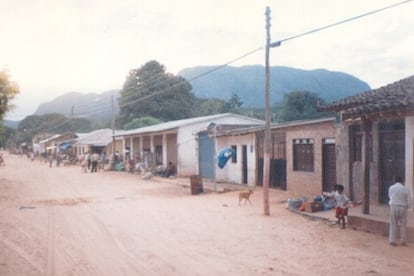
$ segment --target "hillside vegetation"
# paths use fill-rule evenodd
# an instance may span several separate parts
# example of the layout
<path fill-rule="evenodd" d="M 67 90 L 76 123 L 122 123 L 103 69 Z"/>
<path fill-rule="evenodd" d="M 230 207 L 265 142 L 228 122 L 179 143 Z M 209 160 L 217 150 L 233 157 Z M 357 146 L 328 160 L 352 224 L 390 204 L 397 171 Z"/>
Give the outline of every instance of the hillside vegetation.
<path fill-rule="evenodd" d="M 264 94 L 265 70 L 263 66 L 259 65 L 253 65 L 249 66 L 235 67 L 227 66 L 216 71 L 206 74 L 218 67 L 212 66 L 199 66 L 185 69 L 177 73 L 189 81 L 192 86 L 194 95 L 200 98 L 216 98 L 228 100 L 232 94 L 237 94 L 243 102 L 245 107 L 264 107 Z M 285 94 L 294 91 L 307 91 L 315 93 L 321 98 L 327 102 L 359 93 L 370 89 L 369 85 L 365 82 L 347 73 L 329 71 L 324 69 L 306 70 L 287 67 L 275 66 L 270 69 L 270 93 L 271 103 L 281 102 Z M 204 73 L 202 77 L 196 78 Z"/>

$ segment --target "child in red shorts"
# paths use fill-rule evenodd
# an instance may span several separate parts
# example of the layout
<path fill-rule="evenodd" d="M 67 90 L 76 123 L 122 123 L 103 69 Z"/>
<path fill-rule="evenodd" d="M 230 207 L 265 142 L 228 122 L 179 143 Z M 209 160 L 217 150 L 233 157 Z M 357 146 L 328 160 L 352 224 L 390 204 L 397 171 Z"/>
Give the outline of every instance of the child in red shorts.
<path fill-rule="evenodd" d="M 338 185 L 337 187 L 336 200 L 336 209 L 335 216 L 338 220 L 338 223 L 341 227 L 343 230 L 345 227 L 345 218 L 348 214 L 348 207 L 349 199 L 344 192 L 344 186 L 342 185 Z"/>

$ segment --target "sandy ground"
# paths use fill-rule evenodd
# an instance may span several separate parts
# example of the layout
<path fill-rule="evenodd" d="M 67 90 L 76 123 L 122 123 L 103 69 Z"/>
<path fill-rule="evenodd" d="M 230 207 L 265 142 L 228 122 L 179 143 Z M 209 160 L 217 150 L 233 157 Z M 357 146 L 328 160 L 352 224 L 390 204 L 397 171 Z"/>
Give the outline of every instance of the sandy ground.
<path fill-rule="evenodd" d="M 82 173 L 79 166 L 49 168 L 47 164 L 5 154 L 6 167 L 0 167 L 0 275 L 220 275 L 414 275 L 414 245 L 393 247 L 389 246 L 386 238 L 368 233 L 328 226 L 325 221 L 311 220 L 286 210 L 287 192 L 270 190 L 270 216 L 263 216 L 262 191 L 257 188 L 251 198 L 253 204 L 238 206 L 238 192 L 191 195 L 188 187 L 164 182 L 159 178 L 148 181 L 140 180 L 137 175 L 115 172 Z"/>

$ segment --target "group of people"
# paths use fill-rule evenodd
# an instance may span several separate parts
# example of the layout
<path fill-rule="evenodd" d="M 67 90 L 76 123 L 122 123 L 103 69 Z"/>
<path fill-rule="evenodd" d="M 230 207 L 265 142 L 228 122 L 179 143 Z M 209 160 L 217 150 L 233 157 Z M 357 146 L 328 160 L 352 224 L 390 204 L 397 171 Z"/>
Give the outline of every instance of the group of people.
<path fill-rule="evenodd" d="M 82 156 L 81 162 L 82 170 L 86 173 L 89 169 L 91 173 L 96 172 L 97 172 L 99 163 L 100 161 L 103 165 L 104 163 L 106 158 L 106 154 L 107 153 L 103 152 L 100 154 L 97 152 L 95 152 L 91 154 L 88 152 L 87 151 L 83 157 Z"/>

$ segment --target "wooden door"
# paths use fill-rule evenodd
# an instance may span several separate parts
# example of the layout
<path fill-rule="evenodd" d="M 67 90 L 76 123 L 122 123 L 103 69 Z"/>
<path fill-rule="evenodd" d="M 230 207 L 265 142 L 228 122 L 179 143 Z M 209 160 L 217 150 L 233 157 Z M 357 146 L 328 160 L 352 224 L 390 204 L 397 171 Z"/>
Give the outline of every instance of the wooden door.
<path fill-rule="evenodd" d="M 380 203 L 387 204 L 389 200 L 388 195 L 388 187 L 394 183 L 394 177 L 398 175 L 404 177 L 405 175 L 405 131 L 401 130 L 397 131 L 390 131 L 381 133 L 380 140 L 381 149 L 380 156 L 381 169 L 380 174 L 381 174 L 380 193 Z"/>
<path fill-rule="evenodd" d="M 332 191 L 333 187 L 336 183 L 336 147 L 334 143 L 325 143 L 323 144 L 322 153 L 322 187 L 323 191 Z"/>

